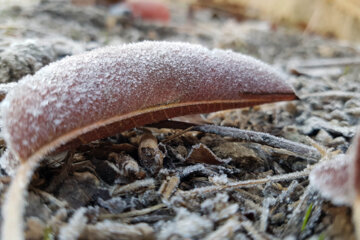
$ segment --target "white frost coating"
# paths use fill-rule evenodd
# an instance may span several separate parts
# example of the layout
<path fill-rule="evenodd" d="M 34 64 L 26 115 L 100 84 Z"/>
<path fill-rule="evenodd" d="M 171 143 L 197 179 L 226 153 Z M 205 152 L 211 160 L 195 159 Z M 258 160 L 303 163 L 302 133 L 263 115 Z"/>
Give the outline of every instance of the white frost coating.
<path fill-rule="evenodd" d="M 213 177 L 212 178 L 212 182 L 215 184 L 219 185 L 223 185 L 227 184 L 229 180 L 226 174 L 221 174 L 223 175 L 217 175 Z"/>
<path fill-rule="evenodd" d="M 120 197 L 114 197 L 106 201 L 101 198 L 98 198 L 97 202 L 98 200 L 99 205 L 109 210 L 109 212 L 114 214 L 118 214 L 123 212 L 127 206 L 127 204 L 125 200 Z"/>
<path fill-rule="evenodd" d="M 335 157 L 334 159 L 322 162 L 313 169 L 309 176 L 310 184 L 313 188 L 317 189 L 324 197 L 331 200 L 334 204 L 343 205 L 347 205 L 351 206 L 355 198 L 355 191 L 353 183 L 353 175 L 351 171 L 351 159 L 348 155 L 340 154 Z"/>
<path fill-rule="evenodd" d="M 115 47 L 106 47 L 80 55 L 69 57 L 44 67 L 33 76 L 26 76 L 18 84 L 16 88 L 10 91 L 1 105 L 1 113 L 4 123 L 3 134 L 9 148 L 13 149 L 15 154 L 27 150 L 23 157 L 28 156 L 32 152 L 29 148 L 37 149 L 67 132 L 90 124 L 97 120 L 108 119 L 116 115 L 127 113 L 139 109 L 164 104 L 184 101 L 241 99 L 241 93 L 263 94 L 267 93 L 288 94 L 292 92 L 291 88 L 276 71 L 267 65 L 255 59 L 229 51 L 215 49 L 211 51 L 201 46 L 184 43 L 152 42 L 143 42 Z M 25 138 L 32 142 L 30 146 L 23 144 L 20 140 Z"/>
<path fill-rule="evenodd" d="M 154 232 L 151 226 L 145 223 L 142 223 L 129 225 L 108 220 L 104 220 L 106 221 L 96 223 L 95 225 L 88 225 L 86 228 L 86 233 L 82 236 L 82 239 L 128 239 L 154 239 Z"/>
<path fill-rule="evenodd" d="M 74 214 L 69 221 L 69 223 L 60 229 L 59 235 L 59 239 L 62 240 L 74 240 L 78 239 L 81 233 L 85 227 L 87 222 L 87 218 L 83 215 L 86 213 L 86 208 L 79 208 Z"/>
<path fill-rule="evenodd" d="M 267 229 L 269 216 L 270 208 L 272 206 L 276 203 L 276 201 L 275 199 L 271 197 L 268 197 L 264 199 L 262 203 L 262 209 L 260 219 L 260 231 L 265 232 L 266 230 Z"/>
<path fill-rule="evenodd" d="M 154 188 L 155 186 L 155 180 L 152 178 L 147 178 L 149 179 L 139 180 L 138 180 L 132 183 L 122 186 L 114 186 L 111 192 L 112 197 L 113 196 L 124 192 L 130 192 L 138 190 L 140 188 Z"/>
<path fill-rule="evenodd" d="M 177 212 L 175 219 L 171 221 L 164 223 L 157 237 L 158 239 L 163 240 L 168 239 L 175 234 L 181 238 L 190 238 L 188 239 L 196 238 L 209 231 L 213 228 L 213 224 L 210 220 L 195 213 L 191 213 L 184 208 L 180 208 Z"/>
<path fill-rule="evenodd" d="M 215 198 L 208 199 L 204 201 L 201 205 L 201 210 L 206 213 L 208 213 L 210 219 L 214 221 L 220 221 L 220 220 L 228 218 L 232 216 L 237 212 L 239 208 L 239 204 L 229 204 L 228 199 L 229 201 L 229 197 L 227 193 L 217 193 Z"/>
<path fill-rule="evenodd" d="M 7 149 L 0 158 L 0 165 L 1 169 L 4 169 L 5 171 L 9 176 L 13 176 L 15 174 L 15 170 L 18 165 L 20 164 L 19 160 L 14 157 L 10 152 L 9 149 Z"/>
<path fill-rule="evenodd" d="M 206 236 L 205 240 L 209 240 L 228 239 L 243 239 L 240 237 L 234 238 L 233 236 L 242 226 L 243 222 L 241 222 L 235 217 L 227 220 L 224 225 L 217 227 L 219 228 L 215 231 Z M 243 238 L 246 239 L 248 238 Z"/>
<path fill-rule="evenodd" d="M 218 203 L 227 203 L 229 199 L 229 197 L 227 193 L 217 193 L 215 198 L 207 199 L 201 204 L 201 207 L 202 211 L 208 212 L 212 212 L 215 207 L 216 207 L 215 204 Z"/>

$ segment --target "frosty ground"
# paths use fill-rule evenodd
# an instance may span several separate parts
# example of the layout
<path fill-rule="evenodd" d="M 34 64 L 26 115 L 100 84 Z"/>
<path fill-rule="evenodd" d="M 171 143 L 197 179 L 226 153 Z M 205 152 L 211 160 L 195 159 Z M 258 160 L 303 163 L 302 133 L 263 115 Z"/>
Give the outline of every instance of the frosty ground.
<path fill-rule="evenodd" d="M 26 219 L 27 224 L 26 235 L 28 239 L 48 239 L 52 235 L 69 239 L 78 237 L 82 239 L 240 239 L 324 239 L 354 239 L 350 208 L 332 205 L 308 186 L 307 172 L 293 179 L 273 181 L 271 177 L 299 172 L 318 162 L 319 158 L 300 155 L 284 149 L 212 134 L 188 132 L 168 141 L 177 131 L 170 129 L 150 129 L 161 143 L 165 158 L 164 166 L 159 173 L 136 179 L 122 176 L 114 156 L 130 156 L 137 160 L 137 146 L 144 129 L 139 128 L 82 146 L 77 149 L 69 166 L 65 154 L 44 160 L 34 176 L 29 191 Z M 360 68 L 355 64 L 340 64 L 337 58 L 356 59 L 360 50 L 353 46 L 262 22 L 248 21 L 239 22 L 226 15 L 219 14 L 215 16 L 211 10 L 197 10 L 192 19 L 188 19 L 186 10 L 174 5 L 173 20 L 166 25 L 110 16 L 105 9 L 92 7 L 86 9 L 52 3 L 45 3 L 33 8 L 16 7 L 4 10 L 0 15 L 0 82 L 16 81 L 27 74 L 32 74 L 45 65 L 61 58 L 103 46 L 148 40 L 182 41 L 201 44 L 210 48 L 224 48 L 251 55 L 272 65 L 284 73 L 301 100 L 228 111 L 206 115 L 207 120 L 216 124 L 267 133 L 307 145 L 319 144 L 327 151 L 346 152 L 359 122 L 360 111 L 359 80 Z M 232 159 L 224 164 L 208 164 L 186 160 L 191 148 L 201 143 L 206 146 L 220 159 Z M 3 197 L 10 180 L 3 173 L 1 192 Z M 321 64 L 324 58 L 336 59 L 331 66 Z M 230 184 L 247 180 L 249 184 L 234 188 Z M 269 179 L 261 184 L 256 183 L 255 179 Z"/>

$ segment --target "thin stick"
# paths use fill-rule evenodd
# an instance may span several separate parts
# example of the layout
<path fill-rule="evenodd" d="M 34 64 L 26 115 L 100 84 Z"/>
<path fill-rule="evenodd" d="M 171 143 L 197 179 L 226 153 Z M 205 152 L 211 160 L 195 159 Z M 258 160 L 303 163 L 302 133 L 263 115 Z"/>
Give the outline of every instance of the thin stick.
<path fill-rule="evenodd" d="M 307 146 L 307 145 L 295 142 L 282 138 L 276 137 L 266 133 L 251 131 L 247 130 L 243 130 L 235 128 L 219 126 L 209 125 L 203 125 L 201 126 L 194 126 L 193 130 L 207 133 L 211 133 L 219 135 L 225 137 L 231 137 L 237 139 L 245 140 L 250 142 L 254 142 L 258 143 L 277 148 L 281 148 L 300 155 L 314 159 L 320 159 L 321 156 L 317 149 L 311 146 Z"/>
<path fill-rule="evenodd" d="M 133 217 L 149 214 L 150 213 L 166 207 L 166 205 L 162 203 L 150 207 L 138 210 L 135 210 L 128 212 L 117 214 L 103 214 L 99 216 L 100 221 L 101 220 L 108 219 L 119 219 Z"/>
<path fill-rule="evenodd" d="M 242 222 L 241 225 L 248 233 L 254 240 L 266 240 L 270 238 L 263 237 L 261 233 L 256 230 L 256 229 L 250 221 L 244 221 L 246 222 Z"/>
<path fill-rule="evenodd" d="M 162 143 L 166 143 L 182 135 L 187 132 L 191 131 L 193 128 L 193 126 L 192 126 L 188 128 L 187 128 L 176 133 L 161 141 Z"/>
<path fill-rule="evenodd" d="M 358 58 L 340 58 L 320 59 L 314 59 L 302 61 L 303 62 L 295 67 L 302 68 L 320 68 L 341 66 L 360 65 L 360 58 L 356 57 Z"/>
<path fill-rule="evenodd" d="M 306 94 L 301 95 L 300 97 L 301 99 L 308 98 L 320 97 L 327 98 L 325 97 L 340 99 L 347 99 L 356 98 L 360 98 L 360 93 L 356 92 L 351 92 L 334 90 L 333 91 L 317 92 Z"/>
<path fill-rule="evenodd" d="M 249 180 L 234 182 L 227 185 L 221 186 L 214 186 L 197 188 L 189 191 L 185 191 L 180 193 L 181 195 L 186 196 L 204 194 L 221 191 L 222 190 L 227 190 L 246 187 L 252 187 L 258 185 L 267 184 L 265 183 L 271 182 L 288 181 L 300 178 L 307 177 L 309 174 L 312 167 L 308 167 L 302 171 L 279 175 L 272 176 L 265 178 Z"/>

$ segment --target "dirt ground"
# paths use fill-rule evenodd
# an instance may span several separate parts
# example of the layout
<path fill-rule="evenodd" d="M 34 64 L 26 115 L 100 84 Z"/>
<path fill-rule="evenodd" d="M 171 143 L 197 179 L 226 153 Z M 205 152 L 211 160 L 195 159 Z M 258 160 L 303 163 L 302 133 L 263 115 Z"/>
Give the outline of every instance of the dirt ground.
<path fill-rule="evenodd" d="M 79 147 L 73 152 L 50 157 L 43 161 L 33 177 L 28 196 L 28 204 L 25 216 L 27 239 L 239 239 L 355 239 L 350 207 L 335 206 L 321 196 L 309 186 L 307 166 L 318 163 L 321 155 L 306 155 L 266 144 L 213 134 L 190 131 L 174 137 L 180 130 L 161 128 L 138 128 Z M 284 73 L 301 100 L 271 104 L 204 115 L 207 120 L 219 125 L 267 133 L 311 146 L 318 144 L 328 151 L 346 152 L 359 122 L 360 110 L 360 85 L 359 48 L 350 44 L 304 34 L 295 30 L 253 20 L 238 21 L 223 13 L 218 13 L 208 9 L 199 9 L 189 14 L 187 7 L 175 3 L 171 6 L 172 20 L 166 24 L 149 22 L 110 13 L 106 7 L 77 7 L 61 2 L 44 1 L 41 5 L 28 8 L 16 7 L 5 9 L 0 13 L 0 83 L 13 82 L 28 74 L 33 74 L 44 65 L 62 58 L 103 46 L 150 40 L 182 41 L 200 44 L 212 48 L 223 48 L 254 56 L 272 65 Z M 158 173 L 136 163 L 140 138 L 150 131 L 156 137 L 164 157 L 164 164 Z M 216 154 L 215 160 L 210 163 L 198 156 L 188 157 L 200 144 L 205 148 L 205 152 Z M 3 180 L 0 186 L 2 200 L 10 181 Z M 125 170 L 124 161 L 135 166 L 132 173 Z M 2 168 L 2 178 L 6 180 L 7 172 Z M 347 59 L 347 63 L 342 63 L 338 58 Z M 333 59 L 330 65 L 323 59 Z M 2 142 L 2 151 L 7 147 Z"/>

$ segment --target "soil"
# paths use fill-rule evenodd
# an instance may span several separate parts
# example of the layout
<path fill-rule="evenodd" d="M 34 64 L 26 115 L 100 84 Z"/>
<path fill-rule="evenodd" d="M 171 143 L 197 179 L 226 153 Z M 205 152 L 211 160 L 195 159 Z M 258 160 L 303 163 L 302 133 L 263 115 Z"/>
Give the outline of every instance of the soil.
<path fill-rule="evenodd" d="M 164 128 L 138 128 L 84 145 L 74 150 L 46 158 L 34 175 L 29 190 L 25 218 L 27 239 L 249 239 L 355 239 L 351 216 L 351 208 L 334 205 L 309 186 L 307 167 L 317 163 L 321 158 L 303 155 L 284 149 L 267 145 L 214 134 L 191 131 L 179 134 L 180 130 Z M 346 153 L 359 121 L 360 112 L 359 81 L 360 72 L 359 63 L 351 61 L 359 56 L 360 50 L 357 46 L 303 33 L 296 30 L 253 20 L 238 21 L 226 14 L 207 9 L 198 9 L 190 14 L 185 5 L 180 3 L 171 3 L 172 20 L 167 23 L 149 22 L 118 13 L 112 15 L 107 7 L 99 6 L 77 7 L 65 2 L 44 1 L 39 5 L 31 7 L 14 7 L 1 10 L 0 17 L 0 83 L 13 82 L 28 74 L 33 74 L 42 67 L 61 58 L 103 46 L 150 40 L 184 41 L 203 45 L 212 48 L 224 48 L 254 56 L 272 65 L 285 75 L 301 100 L 271 104 L 204 115 L 205 120 L 218 125 L 263 132 L 299 143 L 320 146 L 328 152 Z M 152 169 L 138 161 L 141 137 L 150 131 L 159 143 L 159 150 L 164 157 L 161 169 Z M 1 202 L 9 183 L 6 173 L 2 170 Z M 336 59 L 332 66 L 322 64 L 323 59 Z M 351 59 L 346 65 L 336 61 L 340 58 Z M 200 145 L 203 152 L 191 155 Z M 255 179 L 269 179 L 259 184 Z M 279 180 L 274 180 L 273 176 L 284 176 Z M 248 182 L 236 187 L 231 184 Z M 3 142 L 2 149 L 7 148 Z"/>

